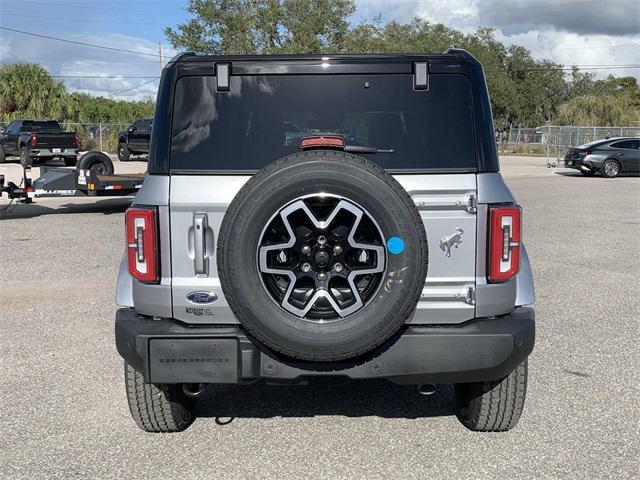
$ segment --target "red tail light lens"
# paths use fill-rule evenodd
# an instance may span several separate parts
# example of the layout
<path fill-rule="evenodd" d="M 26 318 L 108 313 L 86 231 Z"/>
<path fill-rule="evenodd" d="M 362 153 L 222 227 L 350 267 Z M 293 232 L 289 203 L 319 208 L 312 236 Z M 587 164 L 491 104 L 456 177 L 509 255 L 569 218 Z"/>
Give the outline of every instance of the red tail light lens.
<path fill-rule="evenodd" d="M 78 136 L 76 135 L 75 134 L 74 141 L 75 145 L 79 147 L 80 145 L 80 140 Z"/>
<path fill-rule="evenodd" d="M 488 264 L 488 282 L 503 282 L 512 278 L 518 273 L 520 264 L 521 226 L 521 209 L 519 206 L 497 207 L 490 207 L 490 221 Z"/>
<path fill-rule="evenodd" d="M 129 271 L 133 278 L 145 283 L 157 283 L 159 279 L 158 250 L 157 219 L 156 209 L 152 207 L 131 207 L 126 212 L 126 233 L 128 264 Z"/>
<path fill-rule="evenodd" d="M 30 138 L 30 142 L 32 146 L 35 146 L 37 142 L 37 136 L 35 134 L 31 134 Z"/>

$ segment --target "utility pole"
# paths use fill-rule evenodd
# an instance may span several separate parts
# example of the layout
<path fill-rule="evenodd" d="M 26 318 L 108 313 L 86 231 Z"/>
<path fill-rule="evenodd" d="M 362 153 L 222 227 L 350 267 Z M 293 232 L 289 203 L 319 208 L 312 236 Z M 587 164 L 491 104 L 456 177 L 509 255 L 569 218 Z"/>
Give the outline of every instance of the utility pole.
<path fill-rule="evenodd" d="M 163 54 L 162 49 L 162 45 L 161 41 L 158 42 L 159 52 L 160 70 L 162 74 L 163 67 L 164 69 Z"/>

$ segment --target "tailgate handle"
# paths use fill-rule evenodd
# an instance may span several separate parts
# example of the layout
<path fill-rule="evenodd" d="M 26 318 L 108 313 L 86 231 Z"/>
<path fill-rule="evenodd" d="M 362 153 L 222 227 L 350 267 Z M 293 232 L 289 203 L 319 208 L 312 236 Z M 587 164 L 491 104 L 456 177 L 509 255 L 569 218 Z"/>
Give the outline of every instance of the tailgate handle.
<path fill-rule="evenodd" d="M 206 249 L 206 232 L 208 227 L 207 222 L 207 215 L 204 213 L 196 213 L 194 216 L 194 266 L 195 274 L 207 274 L 207 267 L 205 255 Z"/>

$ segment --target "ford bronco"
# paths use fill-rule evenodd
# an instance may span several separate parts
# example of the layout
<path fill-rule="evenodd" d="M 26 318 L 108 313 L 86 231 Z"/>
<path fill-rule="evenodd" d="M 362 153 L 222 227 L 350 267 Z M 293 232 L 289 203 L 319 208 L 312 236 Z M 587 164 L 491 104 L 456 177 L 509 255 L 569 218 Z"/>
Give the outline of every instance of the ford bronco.
<path fill-rule="evenodd" d="M 524 406 L 527 381 L 527 359 L 534 346 L 534 294 L 531 270 L 522 238 L 522 212 L 500 174 L 488 94 L 481 65 L 465 50 L 450 49 L 443 53 L 422 55 L 242 56 L 177 55 L 163 70 L 154 117 L 147 177 L 126 214 L 126 249 L 117 280 L 116 346 L 125 363 L 124 376 L 130 411 L 137 424 L 147 432 L 183 431 L 195 420 L 194 399 L 207 384 L 303 383 L 316 376 L 387 380 L 400 384 L 421 386 L 428 393 L 434 384 L 453 384 L 459 420 L 472 431 L 505 431 L 517 424 Z"/>

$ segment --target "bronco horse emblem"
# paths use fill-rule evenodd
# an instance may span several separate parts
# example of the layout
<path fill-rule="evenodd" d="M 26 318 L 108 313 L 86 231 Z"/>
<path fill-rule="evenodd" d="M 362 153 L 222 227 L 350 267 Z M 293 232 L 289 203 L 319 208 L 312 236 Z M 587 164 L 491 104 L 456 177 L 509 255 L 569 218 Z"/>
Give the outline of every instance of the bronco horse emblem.
<path fill-rule="evenodd" d="M 447 257 L 451 257 L 451 248 L 453 247 L 458 248 L 459 245 L 462 244 L 462 236 L 464 232 L 462 228 L 458 227 L 455 233 L 448 235 L 443 236 L 440 240 L 440 247 Z"/>

